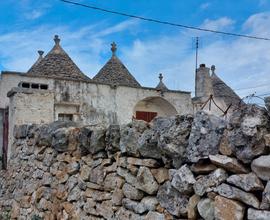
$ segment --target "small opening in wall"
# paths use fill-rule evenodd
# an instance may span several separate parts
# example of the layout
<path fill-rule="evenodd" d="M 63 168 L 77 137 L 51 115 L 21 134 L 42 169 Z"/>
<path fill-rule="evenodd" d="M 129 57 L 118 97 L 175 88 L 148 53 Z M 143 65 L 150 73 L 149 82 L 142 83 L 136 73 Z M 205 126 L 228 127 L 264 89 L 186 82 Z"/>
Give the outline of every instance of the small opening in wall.
<path fill-rule="evenodd" d="M 31 88 L 34 89 L 39 89 L 39 84 L 37 84 L 33 83 L 32 85 L 31 83 Z"/>
<path fill-rule="evenodd" d="M 58 120 L 61 121 L 73 121 L 73 114 L 67 114 L 59 113 L 58 116 Z"/>
<path fill-rule="evenodd" d="M 30 88 L 30 84 L 28 83 L 23 82 L 21 85 L 22 88 Z"/>
<path fill-rule="evenodd" d="M 40 89 L 47 90 L 48 89 L 48 85 L 42 84 L 40 85 Z"/>

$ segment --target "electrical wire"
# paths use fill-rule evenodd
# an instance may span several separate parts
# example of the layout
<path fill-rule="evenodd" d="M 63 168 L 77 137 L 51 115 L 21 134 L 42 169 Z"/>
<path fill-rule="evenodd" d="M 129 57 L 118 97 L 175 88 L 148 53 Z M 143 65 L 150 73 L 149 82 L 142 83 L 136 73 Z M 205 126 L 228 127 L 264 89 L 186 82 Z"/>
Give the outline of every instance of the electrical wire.
<path fill-rule="evenodd" d="M 251 35 L 247 35 L 235 33 L 221 31 L 203 28 L 192 26 L 174 23 L 166 21 L 163 21 L 155 19 L 143 17 L 135 15 L 133 15 L 122 12 L 115 11 L 98 7 L 84 4 L 72 1 L 66 0 L 59 0 L 62 1 L 62 2 L 70 4 L 87 8 L 95 10 L 104 12 L 118 15 L 128 17 L 142 20 L 150 22 L 158 23 L 160 24 L 174 26 L 182 28 L 190 29 L 199 31 L 215 33 L 215 34 L 219 34 L 232 36 L 239 37 L 247 38 L 251 39 L 260 40 L 270 41 L 270 38 L 264 37 L 255 36 Z"/>
<path fill-rule="evenodd" d="M 244 90 L 257 88 L 261 88 L 267 86 L 269 86 L 270 83 L 266 84 L 263 84 L 252 87 L 248 87 L 236 89 L 233 90 L 239 91 L 240 90 Z"/>

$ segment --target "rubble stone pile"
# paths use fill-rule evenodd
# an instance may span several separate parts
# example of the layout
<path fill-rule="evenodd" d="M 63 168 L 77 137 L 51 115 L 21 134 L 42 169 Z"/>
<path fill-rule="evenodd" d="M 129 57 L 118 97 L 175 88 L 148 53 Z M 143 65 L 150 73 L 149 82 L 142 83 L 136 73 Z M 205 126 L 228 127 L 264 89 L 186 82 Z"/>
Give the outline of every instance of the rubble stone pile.
<path fill-rule="evenodd" d="M 194 116 L 188 115 L 176 116 L 168 118 L 158 117 L 150 123 L 135 120 L 129 124 L 124 126 L 112 125 L 107 128 L 100 126 L 80 126 L 71 122 L 55 122 L 51 124 L 35 125 L 24 125 L 15 127 L 14 134 L 15 140 L 13 146 L 14 151 L 7 170 L 0 171 L 0 214 L 3 219 L 47 219 L 82 219 L 98 220 L 102 219 L 119 220 L 137 220 L 212 219 L 226 220 L 257 219 L 270 219 L 270 116 L 266 109 L 248 105 L 234 113 L 228 121 L 201 111 Z"/>

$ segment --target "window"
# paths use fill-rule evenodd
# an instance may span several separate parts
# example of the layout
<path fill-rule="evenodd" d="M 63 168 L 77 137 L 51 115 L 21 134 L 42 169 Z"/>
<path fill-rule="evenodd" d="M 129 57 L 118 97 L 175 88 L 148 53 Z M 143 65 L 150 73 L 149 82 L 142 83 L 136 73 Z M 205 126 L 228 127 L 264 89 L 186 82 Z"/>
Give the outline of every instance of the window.
<path fill-rule="evenodd" d="M 31 83 L 31 88 L 34 89 L 39 89 L 39 84 L 37 84 L 33 83 L 32 85 Z"/>
<path fill-rule="evenodd" d="M 59 114 L 58 115 L 58 120 L 61 121 L 73 121 L 73 114 L 67 114 L 61 113 Z"/>
<path fill-rule="evenodd" d="M 48 85 L 42 84 L 40 85 L 40 89 L 45 90 L 49 89 L 48 88 Z"/>
<path fill-rule="evenodd" d="M 18 85 L 19 87 L 24 88 L 28 88 L 37 89 L 46 90 L 48 89 L 48 85 L 44 84 L 34 83 L 24 82 L 20 82 Z"/>
<path fill-rule="evenodd" d="M 30 84 L 25 82 L 23 82 L 22 84 L 21 82 L 21 87 L 24 88 L 30 88 Z"/>

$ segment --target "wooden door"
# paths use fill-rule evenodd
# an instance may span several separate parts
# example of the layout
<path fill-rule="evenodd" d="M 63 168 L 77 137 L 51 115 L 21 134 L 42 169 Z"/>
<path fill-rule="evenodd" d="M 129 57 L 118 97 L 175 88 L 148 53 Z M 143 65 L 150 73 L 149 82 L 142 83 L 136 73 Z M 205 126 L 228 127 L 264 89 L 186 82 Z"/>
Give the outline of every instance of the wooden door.
<path fill-rule="evenodd" d="M 141 120 L 143 120 L 147 122 L 150 122 L 153 118 L 157 116 L 157 112 L 152 112 L 140 111 L 136 111 L 136 119 Z"/>

